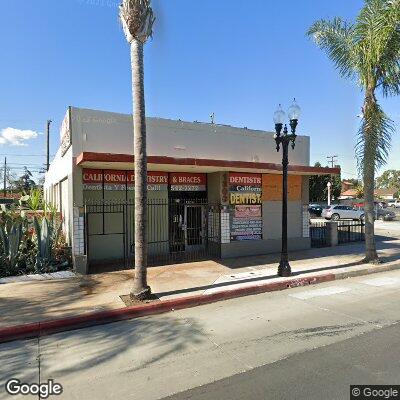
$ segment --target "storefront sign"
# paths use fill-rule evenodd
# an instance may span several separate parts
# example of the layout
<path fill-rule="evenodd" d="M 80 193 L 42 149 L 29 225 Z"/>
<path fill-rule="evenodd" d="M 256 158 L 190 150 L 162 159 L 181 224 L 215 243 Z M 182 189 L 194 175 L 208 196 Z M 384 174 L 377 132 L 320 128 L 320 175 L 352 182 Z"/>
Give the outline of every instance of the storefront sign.
<path fill-rule="evenodd" d="M 85 169 L 84 168 L 82 177 L 83 183 L 83 190 L 87 190 L 100 191 L 102 190 L 103 182 L 103 172 L 102 170 L 94 169 Z"/>
<path fill-rule="evenodd" d="M 126 190 L 126 171 L 112 170 L 105 170 L 104 173 L 104 190 L 113 191 L 122 191 Z"/>
<path fill-rule="evenodd" d="M 164 191 L 168 190 L 168 172 L 162 172 L 148 171 L 147 175 L 148 189 L 150 191 Z M 134 171 L 127 171 L 127 186 L 128 190 L 132 191 L 134 190 L 135 176 Z"/>
<path fill-rule="evenodd" d="M 206 184 L 207 180 L 206 178 L 206 174 L 196 173 L 171 173 L 169 180 L 171 191 L 206 191 Z"/>
<path fill-rule="evenodd" d="M 249 186 L 247 187 L 256 186 L 261 187 L 262 185 L 262 178 L 261 174 L 241 173 L 232 172 L 230 173 L 229 174 L 229 184 L 231 187 L 234 186 Z"/>
<path fill-rule="evenodd" d="M 252 193 L 246 192 L 242 193 L 238 192 L 230 192 L 230 204 L 233 205 L 258 205 L 262 204 L 262 202 L 261 193 Z"/>
<path fill-rule="evenodd" d="M 234 207 L 231 213 L 230 230 L 231 241 L 254 240 L 262 240 L 262 174 L 233 173 L 229 173 L 229 201 Z"/>
<path fill-rule="evenodd" d="M 232 241 L 255 240 L 262 240 L 262 215 L 261 206 L 259 205 L 257 206 L 235 206 L 235 209 L 231 217 L 231 224 L 230 235 Z"/>
<path fill-rule="evenodd" d="M 261 206 L 258 205 L 254 206 L 248 206 L 238 205 L 236 206 L 235 207 L 234 216 L 237 218 L 258 218 L 262 216 L 262 211 Z"/>
<path fill-rule="evenodd" d="M 261 204 L 262 200 L 262 178 L 261 174 L 235 173 L 229 173 L 230 204 L 235 205 L 244 205 Z"/>
<path fill-rule="evenodd" d="M 83 169 L 83 190 L 95 190 L 102 191 L 104 182 L 104 191 L 117 191 L 134 190 L 134 183 L 135 179 L 134 175 L 134 171 L 110 170 L 104 170 L 104 176 L 103 174 L 103 170 L 95 169 Z M 168 172 L 160 172 L 148 171 L 147 179 L 148 183 L 148 191 L 157 191 L 168 190 Z"/>

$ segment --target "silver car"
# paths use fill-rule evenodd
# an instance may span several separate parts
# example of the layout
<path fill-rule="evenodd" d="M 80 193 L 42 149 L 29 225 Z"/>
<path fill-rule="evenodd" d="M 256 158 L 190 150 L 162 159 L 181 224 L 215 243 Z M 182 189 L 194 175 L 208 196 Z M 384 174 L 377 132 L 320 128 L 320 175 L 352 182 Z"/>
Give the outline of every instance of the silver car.
<path fill-rule="evenodd" d="M 336 221 L 341 219 L 345 219 L 356 220 L 364 221 L 365 217 L 364 211 L 355 209 L 351 206 L 339 205 L 332 205 L 323 209 L 321 216 L 326 219 Z"/>

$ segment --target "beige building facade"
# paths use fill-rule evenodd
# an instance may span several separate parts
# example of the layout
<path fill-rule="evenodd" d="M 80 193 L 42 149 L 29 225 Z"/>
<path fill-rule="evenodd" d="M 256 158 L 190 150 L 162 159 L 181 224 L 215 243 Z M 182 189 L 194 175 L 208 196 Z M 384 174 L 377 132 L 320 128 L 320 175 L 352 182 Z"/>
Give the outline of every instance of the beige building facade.
<path fill-rule="evenodd" d="M 280 251 L 282 180 L 281 155 L 275 148 L 274 133 L 214 124 L 178 121 L 156 118 L 147 118 L 148 180 L 149 208 L 149 256 L 154 263 L 211 257 L 224 258 L 272 253 Z M 133 258 L 134 181 L 133 127 L 130 115 L 69 107 L 60 131 L 60 147 L 47 173 L 44 186 L 46 199 L 55 204 L 62 214 L 64 231 L 73 250 L 75 268 L 82 273 L 98 272 L 97 265 L 128 266 Z M 289 251 L 310 248 L 308 207 L 309 199 L 308 177 L 317 174 L 337 174 L 339 169 L 310 167 L 310 138 L 299 134 L 294 151 L 290 150 L 288 221 Z"/>

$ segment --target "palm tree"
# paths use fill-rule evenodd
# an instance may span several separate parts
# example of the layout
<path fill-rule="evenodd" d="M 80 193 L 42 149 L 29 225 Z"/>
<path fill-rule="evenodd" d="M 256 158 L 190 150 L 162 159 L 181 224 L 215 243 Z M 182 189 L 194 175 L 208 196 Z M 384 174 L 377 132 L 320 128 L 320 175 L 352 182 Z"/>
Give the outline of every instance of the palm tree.
<path fill-rule="evenodd" d="M 132 298 L 143 300 L 150 296 L 151 290 L 147 283 L 147 165 L 145 108 L 144 89 L 144 75 L 143 46 L 152 34 L 153 25 L 155 20 L 151 6 L 151 0 L 122 0 L 119 9 L 119 14 L 125 35 L 131 49 L 132 89 L 134 106 L 133 110 L 134 142 L 135 184 L 135 274 L 133 286 L 130 294 Z"/>
<path fill-rule="evenodd" d="M 378 90 L 384 97 L 400 94 L 400 0 L 366 0 L 364 5 L 354 23 L 348 23 L 339 18 L 331 20 L 319 20 L 312 25 L 307 34 L 312 37 L 317 46 L 324 50 L 335 65 L 342 77 L 349 78 L 356 82 L 364 92 L 363 117 L 359 130 L 356 148 L 356 154 L 360 173 L 363 177 L 364 184 L 365 204 L 366 262 L 379 262 L 376 247 L 374 233 L 374 181 L 375 171 L 386 163 L 394 127 L 393 123 L 384 112 L 378 103 L 377 94 Z"/>

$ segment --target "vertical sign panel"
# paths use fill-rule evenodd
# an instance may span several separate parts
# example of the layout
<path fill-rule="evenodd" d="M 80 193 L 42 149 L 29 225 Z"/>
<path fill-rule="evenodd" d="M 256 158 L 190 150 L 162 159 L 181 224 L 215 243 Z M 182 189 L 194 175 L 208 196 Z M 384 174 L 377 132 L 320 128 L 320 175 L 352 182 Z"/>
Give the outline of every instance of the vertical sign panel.
<path fill-rule="evenodd" d="M 255 240 L 262 240 L 262 178 L 261 174 L 233 173 L 229 173 L 229 199 L 232 207 L 231 211 L 230 226 L 230 238 L 232 241 Z"/>

